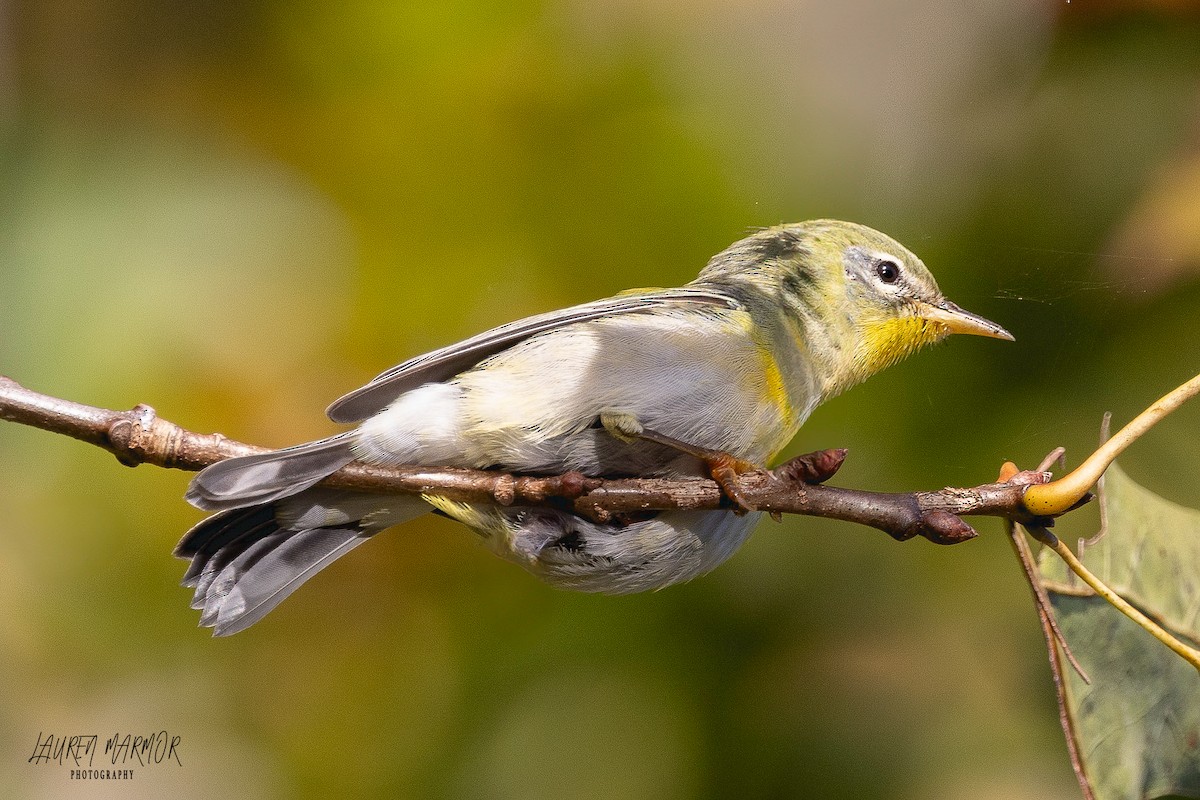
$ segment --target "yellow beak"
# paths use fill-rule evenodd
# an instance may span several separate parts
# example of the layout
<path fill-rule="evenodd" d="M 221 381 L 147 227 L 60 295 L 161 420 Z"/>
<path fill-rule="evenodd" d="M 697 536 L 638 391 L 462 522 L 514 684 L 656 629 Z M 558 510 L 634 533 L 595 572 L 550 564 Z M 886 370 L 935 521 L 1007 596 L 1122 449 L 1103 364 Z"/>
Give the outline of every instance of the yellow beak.
<path fill-rule="evenodd" d="M 943 325 L 951 333 L 970 334 L 1011 341 L 1015 341 L 1015 337 L 1001 326 L 982 317 L 968 312 L 952 302 L 945 300 L 937 305 L 921 303 L 917 312 L 917 316 Z"/>

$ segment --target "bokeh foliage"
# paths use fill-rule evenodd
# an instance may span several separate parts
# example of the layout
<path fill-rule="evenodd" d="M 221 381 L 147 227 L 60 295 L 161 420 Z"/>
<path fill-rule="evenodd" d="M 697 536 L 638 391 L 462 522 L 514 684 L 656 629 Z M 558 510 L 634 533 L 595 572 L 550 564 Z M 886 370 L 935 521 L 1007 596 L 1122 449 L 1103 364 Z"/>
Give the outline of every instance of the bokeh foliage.
<path fill-rule="evenodd" d="M 320 412 L 327 402 L 398 360 L 511 319 L 640 285 L 677 285 L 750 227 L 821 216 L 852 218 L 892 233 L 922 255 L 951 298 L 1013 330 L 1017 344 L 957 340 L 895 368 L 816 412 L 792 448 L 850 447 L 841 483 L 895 491 L 990 480 L 1003 457 L 1031 467 L 1050 447 L 1090 448 L 1105 409 L 1121 420 L 1197 371 L 1199 183 L 1185 183 L 1200 150 L 1200 17 L 1182 2 L 1004 3 L 565 0 L 510 2 L 27 0 L 0 8 L 0 370 L 39 390 L 113 408 L 147 402 L 181 425 L 279 446 L 333 431 Z M 764 526 L 738 556 L 709 577 L 656 594 L 614 599 L 559 593 L 491 557 L 462 530 L 434 518 L 391 532 L 336 564 L 250 632 L 215 642 L 196 627 L 170 546 L 200 515 L 180 500 L 187 476 L 143 467 L 129 472 L 97 449 L 5 424 L 0 432 L 0 780 L 18 796 L 773 797 L 1049 798 L 1075 796 L 1032 606 L 998 527 L 968 546 L 897 545 L 876 532 L 802 518 Z M 24 764 L 38 733 L 163 729 L 182 734 L 183 769 L 148 771 L 124 786 L 70 784 L 61 770 Z M 1200 411 L 1186 408 L 1122 459 L 1143 484 L 1194 506 Z"/>

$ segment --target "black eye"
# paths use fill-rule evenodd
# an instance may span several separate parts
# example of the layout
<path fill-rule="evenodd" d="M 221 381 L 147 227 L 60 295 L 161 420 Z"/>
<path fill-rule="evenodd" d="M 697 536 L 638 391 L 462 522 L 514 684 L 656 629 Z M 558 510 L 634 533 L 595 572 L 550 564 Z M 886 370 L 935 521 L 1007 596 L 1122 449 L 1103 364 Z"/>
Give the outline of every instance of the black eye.
<path fill-rule="evenodd" d="M 892 261 L 880 260 L 875 264 L 875 271 L 878 278 L 885 284 L 893 284 L 900 278 L 900 269 L 898 265 Z"/>

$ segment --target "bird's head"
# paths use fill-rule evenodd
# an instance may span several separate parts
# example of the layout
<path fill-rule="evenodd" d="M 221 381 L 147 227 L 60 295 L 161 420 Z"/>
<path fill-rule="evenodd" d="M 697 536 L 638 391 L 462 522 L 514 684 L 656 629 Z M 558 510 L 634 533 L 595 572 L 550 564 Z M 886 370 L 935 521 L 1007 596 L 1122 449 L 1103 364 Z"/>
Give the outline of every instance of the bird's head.
<path fill-rule="evenodd" d="M 715 257 L 698 279 L 746 286 L 769 296 L 772 304 L 794 323 L 812 359 L 830 382 L 829 393 L 836 393 L 952 333 L 965 333 L 1013 341 L 1013 336 L 998 324 L 966 311 L 944 297 L 931 273 L 916 255 L 890 237 L 863 225 L 833 220 L 818 220 L 765 229 L 741 241 Z"/>

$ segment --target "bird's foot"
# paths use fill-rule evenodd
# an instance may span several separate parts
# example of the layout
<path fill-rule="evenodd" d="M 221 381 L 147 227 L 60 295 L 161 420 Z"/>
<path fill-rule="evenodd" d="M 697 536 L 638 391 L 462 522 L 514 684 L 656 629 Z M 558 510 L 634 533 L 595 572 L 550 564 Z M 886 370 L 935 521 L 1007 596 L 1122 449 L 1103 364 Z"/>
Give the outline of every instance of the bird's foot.
<path fill-rule="evenodd" d="M 706 451 L 706 455 L 699 456 L 706 465 L 712 478 L 718 485 L 725 496 L 730 500 L 734 507 L 734 512 L 740 516 L 757 509 L 739 488 L 738 475 L 762 470 L 757 465 L 723 452 L 715 451 Z"/>
<path fill-rule="evenodd" d="M 733 506 L 735 513 L 741 515 L 757 510 L 738 486 L 738 478 L 741 474 L 763 470 L 757 465 L 728 453 L 698 446 L 644 427 L 635 415 L 614 411 L 608 411 L 600 413 L 600 424 L 613 436 L 623 441 L 645 440 L 666 446 L 685 454 L 695 457 L 704 463 L 710 475 Z"/>

